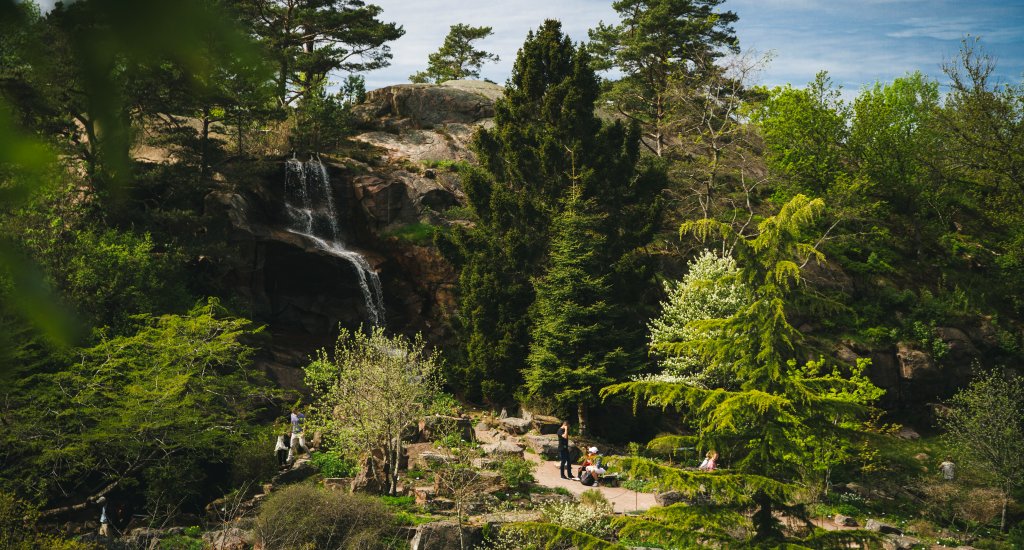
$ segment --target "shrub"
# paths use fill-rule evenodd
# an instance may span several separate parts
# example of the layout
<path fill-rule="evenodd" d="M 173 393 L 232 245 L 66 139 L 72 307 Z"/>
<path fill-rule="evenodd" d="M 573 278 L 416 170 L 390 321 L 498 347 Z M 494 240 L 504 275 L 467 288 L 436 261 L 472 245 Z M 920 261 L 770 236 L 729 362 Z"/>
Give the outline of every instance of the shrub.
<path fill-rule="evenodd" d="M 592 508 L 598 512 L 604 514 L 611 514 L 614 508 L 604 495 L 599 490 L 593 489 L 588 489 L 579 496 L 579 504 Z"/>
<path fill-rule="evenodd" d="M 504 481 L 510 488 L 515 489 L 530 483 L 534 482 L 533 472 L 535 468 L 535 463 L 519 457 L 511 457 L 504 460 L 500 463 L 500 472 Z"/>
<path fill-rule="evenodd" d="M 541 510 L 545 521 L 569 529 L 582 532 L 597 537 L 603 537 L 609 534 L 610 530 L 608 516 L 609 511 L 601 510 L 591 505 L 580 503 L 550 503 L 543 506 Z"/>
<path fill-rule="evenodd" d="M 310 485 L 293 485 L 272 493 L 262 506 L 254 526 L 254 531 L 258 544 L 267 550 L 282 550 L 309 547 L 315 548 L 362 549 L 389 547 L 388 535 L 396 523 L 393 512 L 383 503 L 371 497 L 331 491 Z"/>
<path fill-rule="evenodd" d="M 32 505 L 10 493 L 0 491 L 0 548 L 7 550 L 31 550 L 39 548 L 46 548 L 52 550 L 88 550 L 94 547 L 86 544 L 40 533 L 36 524 L 38 520 L 38 512 Z"/>
<path fill-rule="evenodd" d="M 345 457 L 335 451 L 328 451 L 326 452 L 317 452 L 312 454 L 310 461 L 320 472 L 325 478 L 342 478 L 353 477 L 358 474 L 358 465 L 356 461 Z"/>
<path fill-rule="evenodd" d="M 238 446 L 232 458 L 231 475 L 231 487 L 239 487 L 245 482 L 258 483 L 268 480 L 278 472 L 278 465 L 272 444 L 274 440 L 271 431 L 261 431 L 251 439 Z"/>

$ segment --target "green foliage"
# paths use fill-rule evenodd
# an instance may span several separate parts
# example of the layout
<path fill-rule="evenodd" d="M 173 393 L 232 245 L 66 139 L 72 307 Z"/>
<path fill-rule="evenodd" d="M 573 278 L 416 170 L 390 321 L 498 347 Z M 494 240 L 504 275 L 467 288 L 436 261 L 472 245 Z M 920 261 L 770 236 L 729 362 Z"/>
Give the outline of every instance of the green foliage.
<path fill-rule="evenodd" d="M 715 11 L 724 0 L 617 0 L 612 5 L 622 20 L 616 25 L 601 24 L 590 31 L 591 47 L 597 60 L 596 67 L 600 69 L 618 68 L 624 73 L 622 78 L 611 83 L 607 96 L 619 113 L 642 124 L 649 139 L 643 143 L 656 155 L 662 156 L 671 136 L 669 91 L 674 82 L 691 75 L 710 71 L 723 49 L 738 50 L 732 25 L 738 18 L 733 11 Z"/>
<path fill-rule="evenodd" d="M 274 441 L 276 434 L 270 430 L 265 429 L 254 431 L 252 436 L 238 445 L 231 458 L 231 485 L 235 487 L 267 481 L 279 472 L 275 454 L 268 451 L 268 443 Z"/>
<path fill-rule="evenodd" d="M 151 236 L 111 230 L 100 232 L 87 230 L 76 233 L 72 254 L 65 266 L 55 266 L 58 280 L 62 280 L 67 299 L 79 313 L 97 326 L 110 326 L 120 332 L 129 324 L 132 315 L 153 312 L 163 312 L 181 309 L 189 297 L 181 270 L 180 258 L 155 253 Z"/>
<path fill-rule="evenodd" d="M 322 431 L 325 439 L 348 457 L 364 457 L 376 450 L 382 450 L 389 468 L 383 469 L 387 483 L 386 492 L 393 493 L 397 488 L 397 471 L 404 430 L 424 416 L 440 387 L 441 357 L 429 354 L 421 334 L 410 340 L 402 335 L 387 336 L 382 327 L 374 327 L 369 333 L 341 330 L 332 357 L 324 350 L 319 351 L 316 360 L 305 368 L 305 382 L 311 388 L 314 401 L 307 422 L 309 429 Z"/>
<path fill-rule="evenodd" d="M 184 315 L 137 316 L 134 329 L 122 336 L 102 337 L 98 345 L 78 351 L 79 359 L 58 372 L 31 377 L 8 389 L 8 417 L 13 424 L 6 434 L 5 462 L 16 467 L 5 471 L 3 484 L 44 500 L 71 493 L 90 495 L 104 488 L 141 483 L 154 501 L 172 494 L 196 496 L 212 487 L 204 481 L 202 464 L 224 462 L 241 441 L 247 423 L 273 395 L 262 377 L 248 369 L 252 349 L 239 340 L 259 332 L 249 321 L 229 316 L 213 298 Z M 41 408 L 51 412 L 43 417 L 37 413 Z"/>
<path fill-rule="evenodd" d="M 472 42 L 486 38 L 493 34 L 491 27 L 487 26 L 475 27 L 460 23 L 451 26 L 448 34 L 439 50 L 429 55 L 427 69 L 410 76 L 410 80 L 415 83 L 426 83 L 431 82 L 439 84 L 449 80 L 461 80 L 479 77 L 479 71 L 482 64 L 488 61 L 499 62 L 499 56 L 473 48 Z"/>
<path fill-rule="evenodd" d="M 462 382 L 469 398 L 500 404 L 510 402 L 514 390 L 522 385 L 521 369 L 529 352 L 531 313 L 536 296 L 532 278 L 542 276 L 550 248 L 552 221 L 564 207 L 563 201 L 575 185 L 583 200 L 594 200 L 595 214 L 604 216 L 595 231 L 606 239 L 595 263 L 604 262 L 612 297 L 607 322 L 619 326 L 593 353 L 601 357 L 620 347 L 640 363 L 643 336 L 634 324 L 647 315 L 650 304 L 649 287 L 639 282 L 652 278 L 651 258 L 640 248 L 648 243 L 660 217 L 660 201 L 656 198 L 663 184 L 659 170 L 648 166 L 639 167 L 639 138 L 637 130 L 617 123 L 605 125 L 593 114 L 599 88 L 586 50 L 574 48 L 556 21 L 548 21 L 535 33 L 531 31 L 515 63 L 504 97 L 497 102 L 494 129 L 481 131 L 473 141 L 481 166 L 462 175 L 474 225 L 470 228 L 456 228 L 437 237 L 441 252 L 460 267 L 460 314 L 457 320 L 466 357 L 452 378 Z"/>
<path fill-rule="evenodd" d="M 358 474 L 359 470 L 357 462 L 351 459 L 347 458 L 335 451 L 314 452 L 311 458 L 311 462 L 320 472 L 325 478 L 345 478 L 354 477 Z"/>
<path fill-rule="evenodd" d="M 863 365 L 851 375 L 824 371 L 820 362 L 798 366 L 800 335 L 786 320 L 786 305 L 800 279 L 800 262 L 823 259 L 820 252 L 807 242 L 807 231 L 823 209 L 822 201 L 798 196 L 782 207 L 777 215 L 760 221 L 756 236 L 743 237 L 726 224 L 708 219 L 685 223 L 680 231 L 705 239 L 718 236 L 730 244 L 739 266 L 738 280 L 751 289 L 751 301 L 730 317 L 690 323 L 698 334 L 690 341 L 662 345 L 666 351 L 692 352 L 710 367 L 721 369 L 730 385 L 707 387 L 687 381 L 644 380 L 613 385 L 601 391 L 604 396 L 626 394 L 655 407 L 673 407 L 687 414 L 701 448 L 718 449 L 729 469 L 711 472 L 680 470 L 640 458 L 620 458 L 621 468 L 632 477 L 657 480 L 663 487 L 680 491 L 694 499 L 705 494 L 716 504 L 735 510 L 752 510 L 753 541 L 759 543 L 776 542 L 786 539 L 772 511 L 793 502 L 805 469 L 827 468 L 846 458 L 843 445 L 856 436 L 858 424 L 880 392 L 862 375 Z"/>
<path fill-rule="evenodd" d="M 525 486 L 535 481 L 534 474 L 537 465 L 534 462 L 518 457 L 510 457 L 501 461 L 499 465 L 499 471 L 505 484 L 511 489 L 515 490 Z"/>
<path fill-rule="evenodd" d="M 379 19 L 382 10 L 379 6 L 358 0 L 307 0 L 300 2 L 288 0 L 231 0 L 231 4 L 241 17 L 251 33 L 257 37 L 276 67 L 276 96 L 280 105 L 288 105 L 297 100 L 307 98 L 326 82 L 328 74 L 338 71 L 350 73 L 364 72 L 388 66 L 392 57 L 388 43 L 405 35 L 402 27 L 393 23 L 385 23 Z"/>
<path fill-rule="evenodd" d="M 319 487 L 299 484 L 285 487 L 271 493 L 261 507 L 253 529 L 258 542 L 269 550 L 280 550 L 306 547 L 352 549 L 368 549 L 389 548 L 390 529 L 395 525 L 394 513 L 384 503 L 372 497 L 327 490 Z"/>
<path fill-rule="evenodd" d="M 577 190 L 570 194 L 564 210 L 553 220 L 548 269 L 535 284 L 534 325 L 531 331 L 531 346 L 527 359 L 529 366 L 524 373 L 528 394 L 545 397 L 550 396 L 562 407 L 578 406 L 580 410 L 595 401 L 598 388 L 618 378 L 614 376 L 624 369 L 622 349 L 609 349 L 604 341 L 613 328 L 609 322 L 610 286 L 607 282 L 606 269 L 598 253 L 606 241 L 597 228 L 602 219 L 592 213 L 594 205 L 580 201 Z"/>
<path fill-rule="evenodd" d="M 397 239 L 419 246 L 426 246 L 432 243 L 435 235 L 439 229 L 435 225 L 428 223 L 418 222 L 412 224 L 404 225 L 395 229 L 384 232 L 383 236 Z"/>
<path fill-rule="evenodd" d="M 0 491 L 0 548 L 7 550 L 32 550 L 43 548 L 54 550 L 91 550 L 97 547 L 93 545 L 71 540 L 67 540 L 57 536 L 44 534 L 38 525 L 39 517 L 38 510 L 29 503 L 16 497 L 11 493 Z"/>
<path fill-rule="evenodd" d="M 289 138 L 289 145 L 295 151 L 334 152 L 343 144 L 346 137 L 352 133 L 352 124 L 350 110 L 353 105 L 366 96 L 362 77 L 351 77 L 346 83 L 347 88 L 343 88 L 335 94 L 327 94 L 325 82 L 313 85 L 305 94 L 292 115 L 292 128 Z"/>

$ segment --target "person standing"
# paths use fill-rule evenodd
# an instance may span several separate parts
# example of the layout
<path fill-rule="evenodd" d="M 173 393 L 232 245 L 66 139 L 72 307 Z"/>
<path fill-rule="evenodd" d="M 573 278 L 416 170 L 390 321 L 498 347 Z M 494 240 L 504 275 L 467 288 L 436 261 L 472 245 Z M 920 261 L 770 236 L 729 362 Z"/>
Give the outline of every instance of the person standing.
<path fill-rule="evenodd" d="M 107 510 L 106 497 L 100 497 L 97 502 L 102 504 L 100 519 L 99 535 L 103 537 L 110 537 L 109 524 L 109 519 L 107 515 Z"/>
<path fill-rule="evenodd" d="M 279 467 L 283 466 L 286 464 L 290 446 L 289 435 L 287 432 L 277 437 L 277 441 L 275 447 L 275 451 Z"/>
<path fill-rule="evenodd" d="M 292 429 L 289 448 L 286 461 L 289 464 L 293 463 L 295 457 L 299 452 L 299 447 L 305 453 L 308 449 L 304 437 L 303 430 L 303 426 L 305 415 L 293 408 L 290 415 L 290 420 Z"/>
<path fill-rule="evenodd" d="M 572 466 L 570 458 L 569 443 L 568 437 L 569 433 L 569 421 L 564 421 L 557 431 L 558 441 L 558 449 L 560 464 L 559 469 L 561 479 L 575 480 L 572 473 Z"/>

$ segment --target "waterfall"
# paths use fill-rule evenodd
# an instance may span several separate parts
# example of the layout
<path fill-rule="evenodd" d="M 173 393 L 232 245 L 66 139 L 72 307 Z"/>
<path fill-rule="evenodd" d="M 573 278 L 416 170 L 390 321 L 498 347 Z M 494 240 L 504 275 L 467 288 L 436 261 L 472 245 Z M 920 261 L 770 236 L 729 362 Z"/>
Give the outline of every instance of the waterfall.
<path fill-rule="evenodd" d="M 345 247 L 340 234 L 329 178 L 325 167 L 318 156 L 312 156 L 304 163 L 293 156 L 285 164 L 285 205 L 289 220 L 288 231 L 301 235 L 314 243 L 318 249 L 348 261 L 355 269 L 370 322 L 376 326 L 383 325 L 385 312 L 382 289 L 378 275 L 362 255 Z"/>

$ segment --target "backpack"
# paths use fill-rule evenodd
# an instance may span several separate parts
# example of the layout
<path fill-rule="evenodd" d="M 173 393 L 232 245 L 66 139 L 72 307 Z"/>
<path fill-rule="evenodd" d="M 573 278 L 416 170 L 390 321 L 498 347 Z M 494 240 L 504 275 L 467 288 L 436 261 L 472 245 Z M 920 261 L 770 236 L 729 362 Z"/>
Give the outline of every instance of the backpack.
<path fill-rule="evenodd" d="M 593 475 L 590 471 L 584 471 L 580 476 L 580 484 L 587 486 L 593 486 L 596 480 Z"/>

